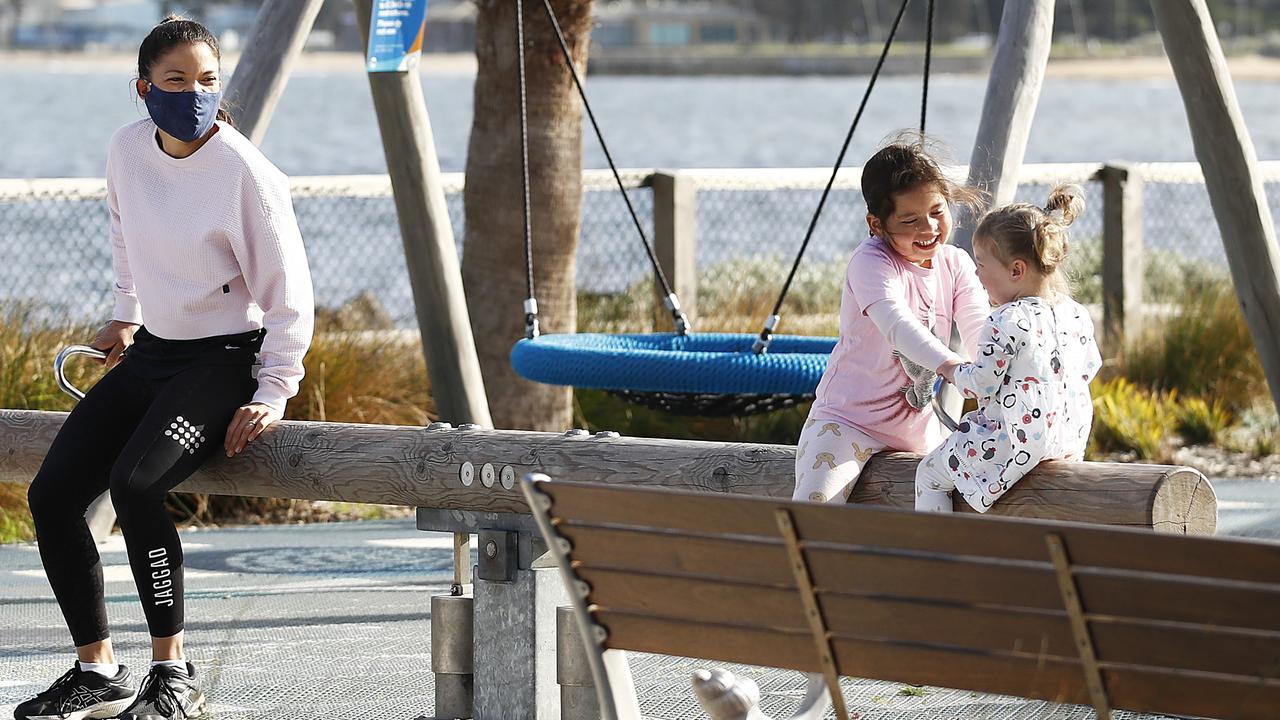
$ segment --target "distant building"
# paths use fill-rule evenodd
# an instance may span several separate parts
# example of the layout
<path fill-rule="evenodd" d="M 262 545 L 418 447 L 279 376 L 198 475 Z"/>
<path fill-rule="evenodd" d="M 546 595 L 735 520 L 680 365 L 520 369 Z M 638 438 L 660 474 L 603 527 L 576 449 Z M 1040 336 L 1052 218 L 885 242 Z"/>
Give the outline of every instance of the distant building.
<path fill-rule="evenodd" d="M 36 3 L 31 9 L 24 7 L 14 36 L 15 46 L 42 49 L 76 50 L 101 48 L 136 47 L 138 42 L 154 25 L 161 15 L 162 3 L 157 0 L 59 0 L 55 2 Z"/>
<path fill-rule="evenodd" d="M 592 45 L 601 49 L 646 48 L 668 48 L 712 44 L 743 44 L 761 41 L 768 37 L 767 25 L 759 15 L 743 9 L 703 2 L 683 3 L 661 2 L 638 2 L 634 0 L 623 0 L 615 3 L 596 3 L 593 14 L 597 24 L 592 33 Z"/>
<path fill-rule="evenodd" d="M 705 2 L 683 3 L 623 0 L 619 2 L 597 2 L 593 9 L 592 45 L 596 49 L 661 48 L 705 44 L 736 44 L 756 42 L 768 36 L 766 22 L 755 13 Z M 471 1 L 432 0 L 428 6 L 424 45 L 424 52 L 471 52 L 474 46 L 477 9 Z M 539 20 L 543 15 L 533 7 Z"/>

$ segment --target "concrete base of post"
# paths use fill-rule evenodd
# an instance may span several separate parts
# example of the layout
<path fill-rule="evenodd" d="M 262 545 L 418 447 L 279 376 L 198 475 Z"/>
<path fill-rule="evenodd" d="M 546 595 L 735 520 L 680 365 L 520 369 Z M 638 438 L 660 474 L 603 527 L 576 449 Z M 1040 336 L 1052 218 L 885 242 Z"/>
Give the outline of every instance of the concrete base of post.
<path fill-rule="evenodd" d="M 556 624 L 557 641 L 556 658 L 557 682 L 560 686 L 561 720 L 596 720 L 601 717 L 599 703 L 588 659 L 588 654 L 572 607 L 557 607 Z"/>

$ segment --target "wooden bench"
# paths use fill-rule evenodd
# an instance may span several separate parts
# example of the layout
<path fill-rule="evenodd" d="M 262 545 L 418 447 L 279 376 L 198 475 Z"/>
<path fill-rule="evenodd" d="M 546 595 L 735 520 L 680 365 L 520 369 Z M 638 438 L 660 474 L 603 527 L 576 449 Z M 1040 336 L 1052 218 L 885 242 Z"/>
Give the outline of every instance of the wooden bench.
<path fill-rule="evenodd" d="M 1280 543 L 1182 536 L 1068 523 L 959 515 L 930 515 L 898 510 L 548 480 L 532 474 L 521 485 L 566 582 L 587 647 L 602 718 L 640 718 L 623 652 L 630 650 L 823 673 L 827 688 L 837 688 L 840 675 L 1093 705 L 1101 719 L 1113 708 L 1247 720 L 1280 718 Z M 838 693 L 834 697 L 839 718 L 849 716 Z"/>

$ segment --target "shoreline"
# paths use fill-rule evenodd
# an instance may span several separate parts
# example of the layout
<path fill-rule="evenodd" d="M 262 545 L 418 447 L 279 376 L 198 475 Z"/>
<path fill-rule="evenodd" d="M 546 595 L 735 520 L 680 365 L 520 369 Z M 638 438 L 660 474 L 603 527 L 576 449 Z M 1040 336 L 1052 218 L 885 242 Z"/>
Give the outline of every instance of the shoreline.
<path fill-rule="evenodd" d="M 856 76 L 862 74 L 856 62 L 833 55 L 825 57 L 768 57 L 757 55 L 675 58 L 628 57 L 620 55 L 602 55 L 593 62 L 592 75 L 735 76 L 769 75 L 812 76 Z M 118 52 L 96 53 L 17 50 L 0 52 L 0 67 L 9 72 L 38 71 L 60 73 L 131 74 L 137 58 L 130 53 Z M 1051 59 L 1046 69 L 1046 78 L 1097 79 L 1173 79 L 1170 62 L 1162 56 Z M 364 67 L 360 53 L 318 51 L 305 53 L 299 59 L 293 72 L 305 74 L 361 73 Z M 1255 55 L 1228 56 L 1227 63 L 1234 81 L 1280 81 L 1280 58 Z M 477 59 L 470 53 L 429 53 L 423 55 L 419 70 L 423 75 L 475 75 Z M 935 71 L 939 74 L 985 75 L 989 72 L 990 58 L 964 57 L 951 62 L 935 59 Z M 226 69 L 234 69 L 239 53 L 228 53 L 223 57 Z M 911 73 L 919 72 L 913 61 L 909 61 Z"/>

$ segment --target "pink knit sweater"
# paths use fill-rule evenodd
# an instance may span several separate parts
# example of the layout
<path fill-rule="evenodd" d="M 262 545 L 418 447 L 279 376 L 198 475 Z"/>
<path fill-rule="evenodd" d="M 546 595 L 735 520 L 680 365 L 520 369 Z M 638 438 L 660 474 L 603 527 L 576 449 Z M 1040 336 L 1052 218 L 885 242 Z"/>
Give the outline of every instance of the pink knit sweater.
<path fill-rule="evenodd" d="M 122 127 L 110 140 L 107 164 L 107 193 L 115 285 L 114 319 L 144 325 L 159 338 L 179 340 L 245 332 L 266 327 L 260 359 L 259 386 L 253 400 L 283 411 L 286 401 L 297 393 L 313 329 L 313 297 L 309 267 L 290 198 L 288 179 L 245 136 L 220 121 L 217 132 L 195 153 L 183 159 L 172 158 L 158 146 L 154 122 L 147 118 Z"/>

